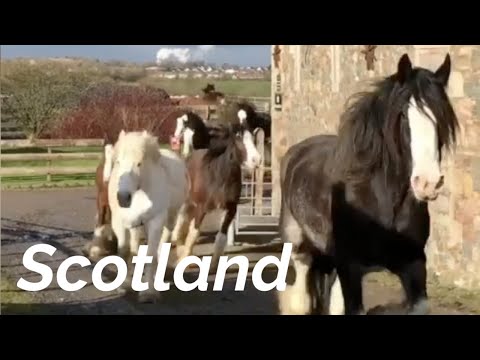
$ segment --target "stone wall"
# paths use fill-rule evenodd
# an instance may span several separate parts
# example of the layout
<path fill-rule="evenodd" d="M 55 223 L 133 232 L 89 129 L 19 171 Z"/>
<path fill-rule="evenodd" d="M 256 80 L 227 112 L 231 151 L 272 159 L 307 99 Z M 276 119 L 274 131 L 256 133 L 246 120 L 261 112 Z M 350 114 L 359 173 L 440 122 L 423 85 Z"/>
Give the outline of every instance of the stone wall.
<path fill-rule="evenodd" d="M 449 91 L 454 106 L 459 117 L 462 129 L 460 143 L 454 156 L 448 156 L 445 162 L 446 185 L 440 198 L 432 206 L 432 234 L 428 249 L 430 269 L 443 280 L 461 286 L 469 287 L 480 286 L 480 46 L 431 45 L 378 46 L 375 52 L 376 60 L 373 70 L 369 70 L 363 53 L 365 45 L 281 45 L 278 68 L 272 60 L 273 132 L 273 201 L 274 211 L 278 216 L 280 204 L 279 172 L 279 161 L 290 146 L 311 135 L 336 132 L 339 116 L 348 98 L 356 92 L 368 89 L 371 82 L 396 71 L 398 60 L 403 53 L 408 53 L 414 65 L 436 69 L 444 59 L 446 52 L 450 52 L 453 66 Z M 281 94 L 281 104 L 276 103 L 276 93 Z"/>

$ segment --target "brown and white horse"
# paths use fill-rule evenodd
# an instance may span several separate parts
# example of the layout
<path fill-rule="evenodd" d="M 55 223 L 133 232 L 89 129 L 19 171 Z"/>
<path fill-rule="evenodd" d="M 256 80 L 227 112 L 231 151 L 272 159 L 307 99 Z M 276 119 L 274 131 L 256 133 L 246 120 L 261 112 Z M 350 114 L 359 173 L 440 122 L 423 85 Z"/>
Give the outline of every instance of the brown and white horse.
<path fill-rule="evenodd" d="M 111 212 L 108 199 L 108 182 L 104 178 L 105 167 L 109 171 L 112 159 L 110 157 L 111 151 L 108 149 L 113 145 L 106 145 L 100 161 L 97 167 L 95 180 L 96 188 L 96 207 L 95 226 L 93 239 L 83 248 L 83 253 L 92 260 L 97 261 L 103 257 L 115 254 L 117 245 L 115 235 L 111 227 Z"/>
<path fill-rule="evenodd" d="M 191 255 L 200 232 L 200 228 L 206 215 L 212 211 L 222 209 L 225 213 L 221 227 L 215 238 L 214 252 L 211 264 L 211 270 L 215 270 L 218 265 L 219 258 L 223 254 L 227 240 L 227 232 L 230 225 L 235 216 L 240 198 L 242 186 L 242 166 L 252 170 L 261 164 L 261 157 L 254 144 L 253 136 L 245 127 L 229 128 L 222 128 L 217 139 L 211 143 L 208 149 L 195 150 L 186 161 L 189 178 L 189 192 L 187 200 L 179 214 L 177 224 L 180 235 L 177 240 L 177 250 L 178 262 Z"/>

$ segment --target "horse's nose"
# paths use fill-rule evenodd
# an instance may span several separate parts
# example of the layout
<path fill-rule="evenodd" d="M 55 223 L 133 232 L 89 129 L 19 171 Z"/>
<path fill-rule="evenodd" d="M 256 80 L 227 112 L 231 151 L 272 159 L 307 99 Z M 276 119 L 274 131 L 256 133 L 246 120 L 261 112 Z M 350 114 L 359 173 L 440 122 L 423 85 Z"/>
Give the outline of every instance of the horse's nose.
<path fill-rule="evenodd" d="M 120 207 L 125 208 L 129 208 L 131 204 L 132 198 L 131 193 L 129 192 L 118 192 L 117 195 L 117 199 L 120 206 Z"/>
<path fill-rule="evenodd" d="M 432 201 L 436 199 L 441 189 L 444 184 L 444 175 L 440 175 L 433 180 L 426 178 L 428 177 L 418 176 L 414 176 L 412 179 L 412 186 L 416 196 L 422 200 L 427 201 Z"/>

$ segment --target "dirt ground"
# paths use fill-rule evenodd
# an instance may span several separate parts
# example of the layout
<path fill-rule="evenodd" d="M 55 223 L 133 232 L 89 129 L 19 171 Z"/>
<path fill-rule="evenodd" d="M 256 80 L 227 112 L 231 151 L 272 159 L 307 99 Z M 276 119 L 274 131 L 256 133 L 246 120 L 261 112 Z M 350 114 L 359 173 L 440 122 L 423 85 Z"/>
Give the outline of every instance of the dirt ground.
<path fill-rule="evenodd" d="M 35 293 L 27 293 L 14 286 L 20 277 L 33 281 L 40 277 L 26 269 L 22 263 L 23 254 L 32 245 L 42 243 L 53 245 L 57 250 L 52 257 L 41 254 L 34 258 L 51 267 L 55 274 L 60 263 L 69 256 L 81 255 L 81 249 L 92 236 L 95 212 L 95 193 L 93 188 L 76 189 L 21 191 L 2 191 L 1 196 L 1 263 L 2 285 L 1 290 L 2 314 L 20 314 L 24 313 L 47 314 L 168 314 L 186 315 L 191 314 L 216 315 L 229 314 L 276 315 L 278 306 L 275 292 L 261 292 L 254 287 L 251 278 L 251 270 L 258 260 L 267 255 L 280 256 L 281 246 L 277 239 L 249 236 L 239 237 L 242 245 L 227 248 L 227 256 L 246 255 L 251 263 L 245 291 L 235 292 L 237 272 L 229 272 L 226 277 L 223 292 L 212 292 L 214 276 L 209 276 L 209 288 L 207 292 L 195 291 L 184 293 L 172 286 L 170 291 L 163 293 L 161 301 L 156 304 L 140 304 L 132 294 L 124 295 L 117 291 L 102 292 L 93 287 L 91 278 L 93 266 L 86 268 L 72 266 L 68 276 L 68 281 L 85 280 L 88 286 L 77 292 L 67 292 L 58 287 L 55 275 L 51 284 L 46 290 Z M 432 281 L 428 284 L 431 298 L 432 314 L 480 314 L 480 293 L 467 292 L 454 288 L 444 288 Z M 402 293 L 397 280 L 382 274 L 367 277 L 363 291 L 367 308 L 394 303 L 402 301 Z M 205 235 L 195 250 L 195 255 L 211 255 L 212 235 Z M 263 278 L 267 283 L 276 277 L 276 271 L 266 268 Z M 213 215 L 204 230 L 212 232 L 216 230 L 217 218 Z M 189 282 L 196 280 L 196 270 L 191 270 L 184 278 Z M 106 277 L 113 276 L 106 271 Z"/>

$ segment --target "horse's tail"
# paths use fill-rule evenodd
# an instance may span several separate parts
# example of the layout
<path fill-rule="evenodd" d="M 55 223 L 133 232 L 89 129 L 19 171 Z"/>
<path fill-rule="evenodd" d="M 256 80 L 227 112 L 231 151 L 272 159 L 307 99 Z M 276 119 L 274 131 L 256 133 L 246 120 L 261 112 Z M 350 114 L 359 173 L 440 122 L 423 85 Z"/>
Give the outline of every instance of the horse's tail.
<path fill-rule="evenodd" d="M 112 145 L 111 144 L 107 144 L 104 148 L 104 158 L 105 160 L 103 170 L 103 179 L 104 183 L 108 182 L 110 178 L 113 167 L 113 154 L 114 150 Z"/>

